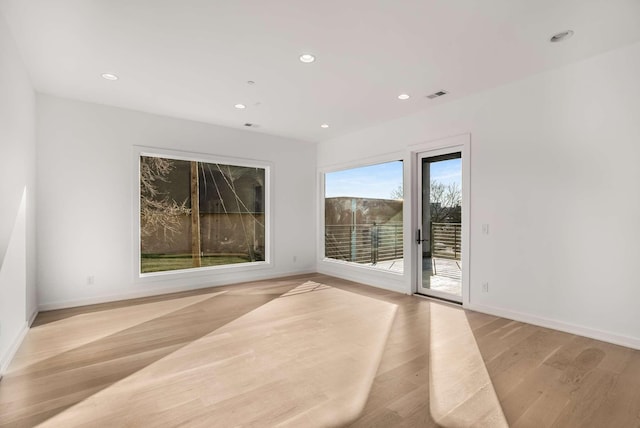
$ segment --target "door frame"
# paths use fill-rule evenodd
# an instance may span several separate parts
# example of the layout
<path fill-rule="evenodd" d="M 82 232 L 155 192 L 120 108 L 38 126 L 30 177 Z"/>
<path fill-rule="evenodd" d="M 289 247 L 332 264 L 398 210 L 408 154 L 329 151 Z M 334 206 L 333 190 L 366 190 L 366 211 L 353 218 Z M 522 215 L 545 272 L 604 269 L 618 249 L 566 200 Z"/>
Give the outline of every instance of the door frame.
<path fill-rule="evenodd" d="M 464 307 L 470 303 L 470 264 L 471 260 L 470 249 L 470 215 L 471 207 L 470 152 L 471 134 L 463 134 L 418 144 L 410 147 L 413 173 L 411 178 L 413 191 L 411 196 L 412 204 L 412 210 L 411 233 L 409 237 L 412 243 L 412 261 L 415 267 L 412 271 L 411 280 L 411 293 L 417 293 L 421 282 L 422 262 L 422 254 L 421 247 L 416 243 L 417 231 L 422 228 L 421 209 L 421 196 L 422 186 L 421 179 L 422 171 L 421 158 L 453 152 L 462 152 L 462 241 L 461 250 L 462 272 L 462 291 L 461 302 Z M 446 299 L 446 296 L 438 296 L 435 292 L 433 297 L 442 297 Z"/>

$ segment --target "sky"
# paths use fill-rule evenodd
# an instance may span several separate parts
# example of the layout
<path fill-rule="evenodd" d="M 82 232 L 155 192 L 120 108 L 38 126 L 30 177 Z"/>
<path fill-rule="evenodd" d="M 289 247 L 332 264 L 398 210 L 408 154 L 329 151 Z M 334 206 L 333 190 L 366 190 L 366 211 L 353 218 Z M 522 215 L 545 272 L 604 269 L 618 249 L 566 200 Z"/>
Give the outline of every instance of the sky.
<path fill-rule="evenodd" d="M 431 180 L 435 180 L 441 182 L 446 186 L 456 182 L 461 189 L 461 159 L 451 159 L 449 160 L 431 163 Z"/>
<path fill-rule="evenodd" d="M 394 161 L 385 163 L 346 170 L 327 173 L 325 175 L 325 197 L 337 197 L 341 196 L 371 198 L 390 199 L 392 191 L 402 185 L 403 181 L 402 169 L 403 165 L 403 161 Z"/>
<path fill-rule="evenodd" d="M 402 161 L 394 161 L 380 164 L 346 170 L 325 173 L 325 197 L 338 197 L 342 196 L 368 198 L 390 199 L 393 191 L 403 184 Z M 431 164 L 431 179 L 443 182 L 446 186 L 456 181 L 461 186 L 461 159 L 452 159 Z"/>

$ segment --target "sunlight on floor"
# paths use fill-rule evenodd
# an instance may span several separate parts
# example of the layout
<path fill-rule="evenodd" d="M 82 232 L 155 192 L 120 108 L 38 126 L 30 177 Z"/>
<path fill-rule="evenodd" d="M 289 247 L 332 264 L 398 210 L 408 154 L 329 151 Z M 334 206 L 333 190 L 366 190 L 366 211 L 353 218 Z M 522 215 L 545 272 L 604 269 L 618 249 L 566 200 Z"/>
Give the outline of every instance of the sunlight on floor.
<path fill-rule="evenodd" d="M 167 425 L 212 426 L 262 425 L 273 426 L 344 426 L 359 416 L 366 404 L 384 352 L 391 328 L 396 319 L 397 304 L 311 281 L 284 281 L 262 286 L 223 291 L 71 315 L 33 328 L 9 370 L 0 399 L 0 413 L 10 420 L 41 426 L 158 426 Z M 424 393 L 411 398 L 429 407 L 433 420 L 441 426 L 458 427 L 477 425 L 496 427 L 508 426 L 464 312 L 460 308 L 424 301 L 426 311 L 420 329 L 410 334 L 418 341 L 424 332 L 425 366 L 430 378 L 421 382 Z M 29 405 L 29 393 L 43 401 L 39 408 Z M 45 382 L 56 386 L 42 389 Z"/>
<path fill-rule="evenodd" d="M 509 427 L 487 371 L 470 326 L 462 309 L 443 304 L 430 303 L 431 335 L 429 369 L 430 377 L 430 408 L 433 419 L 442 427 L 456 427 L 485 426 L 494 428 Z"/>
<path fill-rule="evenodd" d="M 292 296 L 298 294 L 316 291 L 327 289 L 331 289 L 332 287 L 312 281 L 308 281 L 303 284 L 293 289 L 282 295 L 282 297 Z"/>
<path fill-rule="evenodd" d="M 110 425 L 147 426 L 186 424 L 200 426 L 228 426 L 259 424 L 269 426 L 330 426 L 343 425 L 358 416 L 366 401 L 382 355 L 397 306 L 393 304 L 315 283 L 308 282 L 275 299 L 108 387 L 46 421 L 42 426 Z"/>
<path fill-rule="evenodd" d="M 75 315 L 71 317 L 41 325 L 31 328 L 7 373 L 19 372 L 38 362 L 51 358 L 151 320 L 158 318 L 183 308 L 225 293 L 226 291 L 217 292 L 136 305 Z"/>

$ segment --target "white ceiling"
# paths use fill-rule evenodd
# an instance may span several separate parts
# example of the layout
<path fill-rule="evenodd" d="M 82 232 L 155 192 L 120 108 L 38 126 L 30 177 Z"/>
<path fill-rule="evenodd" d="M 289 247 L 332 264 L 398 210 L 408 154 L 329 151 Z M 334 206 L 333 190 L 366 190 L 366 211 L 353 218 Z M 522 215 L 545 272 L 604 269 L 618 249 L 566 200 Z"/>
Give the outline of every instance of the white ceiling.
<path fill-rule="evenodd" d="M 321 141 L 401 116 L 640 40 L 640 0 L 206 0 L 0 0 L 0 10 L 9 24 L 37 90 L 66 97 L 245 129 L 244 122 L 259 124 L 255 131 L 310 141 Z M 568 29 L 576 31 L 574 37 L 563 43 L 549 44 L 550 35 Z M 314 64 L 302 64 L 297 57 L 306 51 L 318 56 Z M 425 95 L 445 88 L 451 94 L 431 101 Z M 105 72 L 115 73 L 121 78 L 114 83 L 100 77 Z M 412 96 L 407 102 L 398 100 L 396 95 L 405 92 Z M 239 102 L 248 106 L 239 111 L 232 106 Z M 331 124 L 329 129 L 320 129 L 321 123 Z"/>

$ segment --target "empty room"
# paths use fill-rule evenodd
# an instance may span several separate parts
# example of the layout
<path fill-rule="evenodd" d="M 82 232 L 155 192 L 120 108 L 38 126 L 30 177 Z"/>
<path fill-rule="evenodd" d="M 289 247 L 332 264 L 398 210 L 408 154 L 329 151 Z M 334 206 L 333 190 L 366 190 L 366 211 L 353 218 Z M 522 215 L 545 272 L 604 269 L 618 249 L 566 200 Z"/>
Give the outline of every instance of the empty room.
<path fill-rule="evenodd" d="M 640 427 L 640 284 L 635 269 L 640 257 L 640 5 L 639 0 L 426 0 L 336 1 L 0 0 L 0 427 Z"/>

